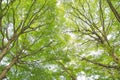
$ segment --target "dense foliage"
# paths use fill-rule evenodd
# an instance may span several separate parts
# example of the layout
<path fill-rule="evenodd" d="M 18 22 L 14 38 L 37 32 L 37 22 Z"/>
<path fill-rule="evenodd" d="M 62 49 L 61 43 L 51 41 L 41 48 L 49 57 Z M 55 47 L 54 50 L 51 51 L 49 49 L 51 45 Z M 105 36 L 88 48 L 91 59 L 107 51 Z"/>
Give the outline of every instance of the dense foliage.
<path fill-rule="evenodd" d="M 120 14 L 120 0 L 26 0 L 0 0 L 0 80 L 58 80 L 119 80 L 120 78 L 119 73 L 120 75 Z"/>

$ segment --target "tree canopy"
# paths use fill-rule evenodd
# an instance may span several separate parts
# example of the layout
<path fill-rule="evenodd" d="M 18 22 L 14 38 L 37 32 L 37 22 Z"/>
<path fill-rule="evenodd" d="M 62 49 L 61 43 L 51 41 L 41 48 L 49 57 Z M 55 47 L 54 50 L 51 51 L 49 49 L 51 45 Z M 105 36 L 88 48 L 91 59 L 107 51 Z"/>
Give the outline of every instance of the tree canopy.
<path fill-rule="evenodd" d="M 0 0 L 0 80 L 119 80 L 120 78 L 120 20 L 120 0 Z"/>

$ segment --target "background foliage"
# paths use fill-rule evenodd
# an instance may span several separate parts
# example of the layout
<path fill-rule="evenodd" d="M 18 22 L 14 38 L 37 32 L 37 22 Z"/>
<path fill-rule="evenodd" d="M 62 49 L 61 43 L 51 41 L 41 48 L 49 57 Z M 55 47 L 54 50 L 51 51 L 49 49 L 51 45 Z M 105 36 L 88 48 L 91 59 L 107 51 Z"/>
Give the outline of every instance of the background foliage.
<path fill-rule="evenodd" d="M 0 80 L 4 79 L 7 80 L 119 80 L 120 78 L 119 74 L 120 74 L 120 45 L 120 14 L 119 16 L 120 8 L 120 0 L 56 0 L 27 0 L 29 1 L 23 0 L 0 0 Z"/>

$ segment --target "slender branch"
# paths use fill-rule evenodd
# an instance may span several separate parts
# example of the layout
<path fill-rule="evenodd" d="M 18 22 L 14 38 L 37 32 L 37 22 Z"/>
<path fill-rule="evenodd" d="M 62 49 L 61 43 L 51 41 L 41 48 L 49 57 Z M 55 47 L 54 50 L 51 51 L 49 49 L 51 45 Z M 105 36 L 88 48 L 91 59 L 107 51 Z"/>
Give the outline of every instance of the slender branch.
<path fill-rule="evenodd" d="M 105 31 L 105 27 L 104 14 L 103 13 L 101 0 L 99 0 L 100 13 L 100 19 L 103 31 L 104 36 L 106 34 Z"/>
<path fill-rule="evenodd" d="M 20 57 L 20 59 L 25 58 L 30 56 L 35 55 L 39 52 L 43 50 L 45 48 L 50 46 L 53 42 L 52 40 L 51 42 L 50 42 L 46 45 L 42 47 L 34 52 L 30 54 L 25 55 Z"/>
<path fill-rule="evenodd" d="M 7 1 L 5 8 L 2 9 L 3 15 L 2 13 L 2 17 L 6 15 L 10 7 L 16 0 L 11 0 L 9 3 L 8 0 Z"/>
<path fill-rule="evenodd" d="M 88 62 L 92 63 L 96 65 L 101 66 L 105 68 L 111 68 L 115 69 L 120 70 L 120 68 L 117 66 L 113 66 L 104 64 L 91 60 L 88 59 L 84 57 L 82 57 L 82 60 L 84 60 Z"/>
<path fill-rule="evenodd" d="M 70 72 L 68 70 L 62 62 L 58 61 L 55 61 L 58 63 L 62 66 L 65 71 L 72 79 L 72 80 L 76 80 L 75 76 Z"/>
<path fill-rule="evenodd" d="M 2 31 L 2 15 L 1 17 L 2 13 L 2 0 L 0 0 L 0 31 Z"/>

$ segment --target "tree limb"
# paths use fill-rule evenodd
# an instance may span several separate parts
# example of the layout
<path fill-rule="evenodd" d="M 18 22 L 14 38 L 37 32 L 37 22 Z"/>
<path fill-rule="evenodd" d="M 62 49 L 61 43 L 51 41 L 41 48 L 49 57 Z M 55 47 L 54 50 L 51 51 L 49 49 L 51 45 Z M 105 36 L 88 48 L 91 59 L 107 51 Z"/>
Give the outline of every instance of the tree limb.
<path fill-rule="evenodd" d="M 115 8 L 112 4 L 110 0 L 107 0 L 107 2 L 110 8 L 114 14 L 119 23 L 120 23 L 120 15 L 119 14 Z"/>
<path fill-rule="evenodd" d="M 105 68 L 110 68 L 120 70 L 120 68 L 117 66 L 113 66 L 104 64 L 91 60 L 88 59 L 84 57 L 82 57 L 82 60 L 84 60 L 93 64 L 104 67 Z"/>
<path fill-rule="evenodd" d="M 9 65 L 7 66 L 6 67 L 2 72 L 0 75 L 0 80 L 1 80 L 6 77 L 7 72 L 10 70 L 13 65 L 17 62 L 18 56 L 17 56 L 14 58 L 13 59 Z"/>

